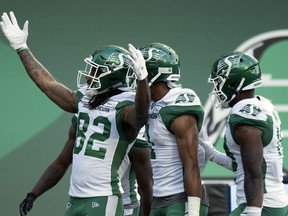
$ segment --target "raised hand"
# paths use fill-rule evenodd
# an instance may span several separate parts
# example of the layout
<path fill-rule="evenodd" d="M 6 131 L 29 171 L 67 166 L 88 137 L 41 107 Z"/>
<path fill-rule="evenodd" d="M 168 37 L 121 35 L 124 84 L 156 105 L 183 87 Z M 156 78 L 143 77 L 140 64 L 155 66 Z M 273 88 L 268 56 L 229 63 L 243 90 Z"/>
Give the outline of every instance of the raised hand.
<path fill-rule="evenodd" d="M 128 57 L 132 63 L 132 64 L 134 71 L 135 74 L 138 80 L 140 81 L 144 79 L 148 76 L 148 73 L 146 67 L 146 63 L 144 58 L 140 50 L 136 49 L 132 44 L 128 44 L 128 48 L 130 55 Z"/>
<path fill-rule="evenodd" d="M 5 11 L 1 17 L 2 21 L 1 20 L 0 25 L 1 29 L 5 36 L 8 40 L 10 44 L 13 49 L 17 50 L 21 48 L 27 48 L 27 43 L 26 43 L 28 35 L 28 20 L 24 23 L 23 30 L 21 30 L 19 26 L 16 18 L 13 12 L 12 11 L 9 13 L 10 17 L 8 15 Z"/>

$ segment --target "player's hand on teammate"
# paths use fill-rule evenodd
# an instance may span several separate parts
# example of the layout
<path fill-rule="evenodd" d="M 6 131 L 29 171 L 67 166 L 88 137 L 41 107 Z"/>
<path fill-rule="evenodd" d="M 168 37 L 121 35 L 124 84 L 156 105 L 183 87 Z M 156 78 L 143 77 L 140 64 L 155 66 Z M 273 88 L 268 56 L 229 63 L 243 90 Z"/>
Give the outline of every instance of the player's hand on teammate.
<path fill-rule="evenodd" d="M 132 63 L 132 66 L 134 70 L 134 72 L 136 76 L 139 81 L 144 80 L 148 75 L 148 73 L 146 67 L 146 63 L 144 58 L 140 50 L 136 49 L 132 44 L 128 44 L 128 48 L 130 55 L 128 57 Z"/>
<path fill-rule="evenodd" d="M 36 195 L 32 193 L 28 193 L 26 197 L 21 203 L 19 207 L 20 215 L 21 216 L 26 216 L 30 210 L 31 210 L 36 199 Z"/>
<path fill-rule="evenodd" d="M 21 48 L 27 48 L 27 43 L 26 43 L 28 35 L 28 19 L 24 24 L 23 29 L 20 29 L 16 18 L 13 12 L 11 11 L 8 15 L 5 11 L 1 17 L 0 27 L 3 32 L 5 36 L 8 40 L 10 44 L 13 49 L 17 50 Z"/>

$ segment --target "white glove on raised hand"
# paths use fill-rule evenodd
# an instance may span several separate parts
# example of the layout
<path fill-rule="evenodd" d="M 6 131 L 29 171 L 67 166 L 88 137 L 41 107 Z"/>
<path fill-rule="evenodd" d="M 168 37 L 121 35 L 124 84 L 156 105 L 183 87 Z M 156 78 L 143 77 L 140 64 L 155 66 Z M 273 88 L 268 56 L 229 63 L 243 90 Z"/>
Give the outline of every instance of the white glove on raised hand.
<path fill-rule="evenodd" d="M 23 30 L 20 29 L 18 25 L 17 20 L 13 12 L 12 11 L 9 13 L 10 15 L 10 19 L 7 13 L 4 12 L 2 16 L 1 15 L 2 20 L 0 23 L 0 25 L 1 29 L 8 40 L 12 48 L 16 50 L 22 48 L 27 48 L 27 44 L 26 43 L 28 35 L 28 21 L 25 22 L 23 28 Z"/>
<path fill-rule="evenodd" d="M 132 63 L 132 66 L 134 70 L 134 72 L 138 80 L 140 81 L 144 79 L 148 76 L 148 73 L 146 67 L 146 63 L 142 54 L 140 50 L 136 49 L 132 44 L 128 44 L 128 48 L 129 50 L 130 56 L 128 56 L 128 57 Z"/>

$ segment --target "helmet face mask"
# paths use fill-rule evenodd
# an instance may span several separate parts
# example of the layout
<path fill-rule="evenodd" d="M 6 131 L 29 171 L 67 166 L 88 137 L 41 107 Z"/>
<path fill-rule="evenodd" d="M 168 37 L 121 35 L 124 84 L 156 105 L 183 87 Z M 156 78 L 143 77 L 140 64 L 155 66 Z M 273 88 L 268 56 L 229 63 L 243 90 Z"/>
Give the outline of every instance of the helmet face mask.
<path fill-rule="evenodd" d="M 141 48 L 140 49 L 146 62 L 146 65 L 148 73 L 148 81 L 150 86 L 157 82 L 162 81 L 173 81 L 171 82 L 179 81 L 180 77 L 180 63 L 179 58 L 175 51 L 173 49 L 166 45 L 161 43 L 150 43 Z"/>
<path fill-rule="evenodd" d="M 130 90 L 135 91 L 137 87 L 137 79 L 136 75 L 133 70 L 132 68 L 128 70 L 126 76 L 126 82 L 127 86 Z"/>
<path fill-rule="evenodd" d="M 228 104 L 224 102 L 226 102 L 228 97 L 221 91 L 222 88 L 225 83 L 225 82 L 224 78 L 223 78 L 219 76 L 219 77 L 214 78 L 214 79 L 211 78 L 210 77 L 208 82 L 210 82 L 214 84 L 214 91 L 209 95 L 215 95 L 219 103 L 219 105 L 217 107 L 221 104 L 223 107 L 223 109 L 225 105 L 225 108 Z"/>
<path fill-rule="evenodd" d="M 84 59 L 84 61 L 86 64 L 85 70 L 78 70 L 77 83 L 78 88 L 85 88 L 90 96 L 106 92 L 126 86 L 126 74 L 132 70 L 130 61 L 127 57 L 128 51 L 118 46 L 111 45 L 105 46 L 98 49 L 89 57 Z"/>
<path fill-rule="evenodd" d="M 257 59 L 245 53 L 236 51 L 220 57 L 213 65 L 212 69 L 208 82 L 214 84 L 214 91 L 209 94 L 215 95 L 219 103 L 217 107 L 222 106 L 222 108 L 230 108 L 229 103 L 242 91 L 253 89 L 261 85 L 261 71 L 259 67 L 259 63 Z"/>
<path fill-rule="evenodd" d="M 78 89 L 79 88 L 85 87 L 88 91 L 89 90 L 95 89 L 96 90 L 101 88 L 101 84 L 100 80 L 102 76 L 103 77 L 109 74 L 111 74 L 111 72 L 107 66 L 102 66 L 92 61 L 92 55 L 84 60 L 86 64 L 85 70 L 79 70 L 79 72 L 78 79 L 86 79 L 83 81 L 84 80 L 79 80 L 77 81 L 78 85 Z"/>

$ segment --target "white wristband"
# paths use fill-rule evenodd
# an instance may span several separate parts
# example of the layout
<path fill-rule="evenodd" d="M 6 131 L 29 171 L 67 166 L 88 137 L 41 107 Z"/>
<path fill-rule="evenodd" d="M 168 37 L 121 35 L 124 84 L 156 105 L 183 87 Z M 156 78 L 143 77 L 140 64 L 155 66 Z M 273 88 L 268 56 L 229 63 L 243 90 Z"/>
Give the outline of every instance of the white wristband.
<path fill-rule="evenodd" d="M 201 199 L 199 197 L 189 196 L 188 197 L 188 216 L 199 216 L 200 208 Z"/>
<path fill-rule="evenodd" d="M 242 216 L 261 216 L 262 208 L 253 206 L 247 206 L 244 211 L 241 215 Z"/>

